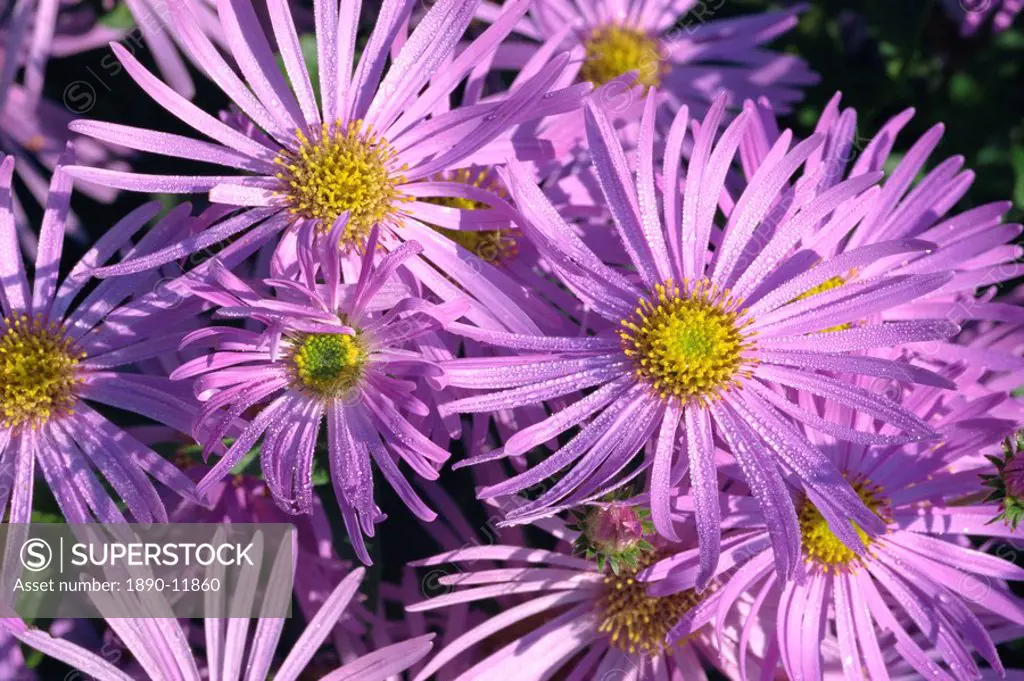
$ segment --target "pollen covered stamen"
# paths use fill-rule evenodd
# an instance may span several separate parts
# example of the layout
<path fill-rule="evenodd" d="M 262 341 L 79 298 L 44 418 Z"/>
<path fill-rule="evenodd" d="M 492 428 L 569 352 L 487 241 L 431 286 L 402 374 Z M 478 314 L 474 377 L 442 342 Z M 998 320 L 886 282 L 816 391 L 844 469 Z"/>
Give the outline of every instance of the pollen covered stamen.
<path fill-rule="evenodd" d="M 653 300 L 641 299 L 632 316 L 622 321 L 620 334 L 625 354 L 633 360 L 638 376 L 650 382 L 662 396 L 703 401 L 714 398 L 735 385 L 738 377 L 749 374 L 749 361 L 743 357 L 753 346 L 744 329 L 750 323 L 736 309 L 736 303 L 725 293 L 719 292 L 703 279 L 692 286 L 679 287 L 672 282 L 656 286 Z"/>
<path fill-rule="evenodd" d="M 38 427 L 54 416 L 71 413 L 76 400 L 75 387 L 82 380 L 76 373 L 77 365 L 85 356 L 63 332 L 58 325 L 46 322 L 42 317 L 31 318 L 26 315 L 20 314 L 4 320 L 0 328 L 0 407 L 2 411 L 2 423 L 5 428 Z"/>
<path fill-rule="evenodd" d="M 394 168 L 397 153 L 387 141 L 364 129 L 360 120 L 346 125 L 324 123 L 315 137 L 308 137 L 301 131 L 297 132 L 299 147 L 297 151 L 283 150 L 274 161 L 282 168 L 277 176 L 284 186 L 280 192 L 286 196 L 290 209 L 295 214 L 319 221 L 319 230 L 323 233 L 330 231 L 336 219 L 347 210 L 351 213 L 342 239 L 346 247 L 360 247 L 374 225 L 383 221 L 393 214 L 398 203 L 411 200 L 397 189 L 406 181 L 402 173 L 406 167 Z"/>
<path fill-rule="evenodd" d="M 456 230 L 434 225 L 429 225 L 437 232 L 489 263 L 496 264 L 507 262 L 518 254 L 517 231 L 512 229 L 490 230 Z M 435 181 L 455 182 L 484 189 L 500 197 L 506 196 L 507 192 L 491 171 L 485 168 L 481 170 L 473 169 L 461 169 L 452 173 L 435 176 Z M 482 210 L 491 207 L 486 203 L 462 197 L 429 197 L 421 200 L 436 205 L 464 210 Z"/>
<path fill-rule="evenodd" d="M 815 286 L 809 289 L 795 298 L 793 302 L 807 299 L 816 295 L 830 291 L 842 286 L 845 282 L 844 278 L 840 276 L 834 276 Z"/>
<path fill-rule="evenodd" d="M 319 397 L 332 398 L 346 394 L 357 384 L 363 375 L 368 354 L 362 339 L 354 335 L 325 333 L 305 335 L 295 341 L 289 358 L 295 382 L 297 386 L 310 392 Z"/>
<path fill-rule="evenodd" d="M 618 25 L 607 25 L 594 30 L 584 42 L 585 60 L 580 72 L 581 80 L 593 82 L 596 86 L 602 85 L 630 71 L 637 71 L 637 82 L 648 87 L 657 87 L 667 69 L 664 53 L 658 40 L 635 28 Z"/>
<path fill-rule="evenodd" d="M 636 568 L 623 568 L 618 574 L 608 573 L 604 579 L 604 591 L 599 603 L 601 622 L 598 630 L 608 635 L 611 644 L 626 652 L 655 656 L 672 648 L 665 640 L 673 626 L 688 612 L 702 601 L 708 591 L 698 594 L 694 589 L 660 597 L 652 596 L 647 593 L 650 584 L 636 580 L 636 574 L 657 560 L 656 554 L 648 554 Z"/>
<path fill-rule="evenodd" d="M 857 554 L 834 535 L 825 518 L 809 499 L 805 499 L 799 509 L 798 516 L 801 533 L 803 550 L 808 561 L 826 571 L 839 569 L 859 560 Z M 868 508 L 886 522 L 891 521 L 890 504 L 883 492 L 882 488 L 863 478 L 859 478 L 850 483 L 853 489 Z M 851 522 L 863 545 L 869 547 L 873 539 L 855 523 Z"/>
<path fill-rule="evenodd" d="M 851 272 L 848 277 L 836 276 L 830 278 L 818 285 L 807 290 L 789 302 L 795 302 L 805 300 L 812 297 L 838 288 L 844 284 L 856 272 Z M 846 330 L 853 326 L 849 323 L 844 323 L 822 329 L 822 332 L 830 332 Z"/>

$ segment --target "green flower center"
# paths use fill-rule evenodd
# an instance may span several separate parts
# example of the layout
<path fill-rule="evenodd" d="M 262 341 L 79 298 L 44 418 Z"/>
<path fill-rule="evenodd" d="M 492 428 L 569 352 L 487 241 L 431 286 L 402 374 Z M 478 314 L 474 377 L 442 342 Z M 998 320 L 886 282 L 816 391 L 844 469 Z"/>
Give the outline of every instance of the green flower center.
<path fill-rule="evenodd" d="M 351 334 L 308 334 L 297 340 L 290 357 L 295 383 L 319 397 L 332 398 L 346 394 L 357 384 L 363 375 L 368 353 L 360 338 Z"/>
<path fill-rule="evenodd" d="M 633 360 L 638 376 L 649 381 L 662 396 L 703 401 L 715 397 L 735 384 L 736 378 L 744 373 L 746 363 L 742 355 L 752 346 L 742 330 L 747 324 L 727 297 L 719 294 L 706 281 L 698 282 L 691 290 L 681 289 L 671 282 L 656 286 L 654 300 L 641 299 L 633 315 L 622 321 L 620 334 L 625 354 Z"/>
<path fill-rule="evenodd" d="M 799 509 L 798 516 L 801 533 L 803 550 L 808 561 L 813 563 L 826 571 L 839 569 L 859 559 L 856 553 L 844 544 L 831 530 L 826 519 L 809 499 L 805 499 Z M 852 483 L 853 489 L 868 508 L 881 518 L 888 521 L 890 505 L 888 499 L 884 496 L 882 488 L 865 479 L 859 479 Z M 855 523 L 850 521 L 865 548 L 871 545 L 872 538 Z"/>
<path fill-rule="evenodd" d="M 321 233 L 329 232 L 337 218 L 348 210 L 350 215 L 342 240 L 345 247 L 360 247 L 373 227 L 393 214 L 397 203 L 410 200 L 397 189 L 406 180 L 401 174 L 405 167 L 393 171 L 392 166 L 396 153 L 387 141 L 363 130 L 361 120 L 344 125 L 324 123 L 319 134 L 310 140 L 301 130 L 296 133 L 300 143 L 298 151 L 282 151 L 274 161 L 282 168 L 277 175 L 284 187 L 281 193 L 286 195 L 292 213 L 318 221 Z"/>
<path fill-rule="evenodd" d="M 21 314 L 2 321 L 0 328 L 0 406 L 3 426 L 7 428 L 26 427 L 38 427 L 55 415 L 71 413 L 76 399 L 74 388 L 81 380 L 76 374 L 76 367 L 84 356 L 55 324 L 46 323 L 41 317 L 32 318 Z"/>
<path fill-rule="evenodd" d="M 664 54 L 658 41 L 638 29 L 617 25 L 608 25 L 594 30 L 584 42 L 585 58 L 580 74 L 582 80 L 591 82 L 598 86 L 606 83 L 630 71 L 638 71 L 637 82 L 648 87 L 656 87 L 660 84 L 662 75 L 667 70 L 664 66 Z"/>

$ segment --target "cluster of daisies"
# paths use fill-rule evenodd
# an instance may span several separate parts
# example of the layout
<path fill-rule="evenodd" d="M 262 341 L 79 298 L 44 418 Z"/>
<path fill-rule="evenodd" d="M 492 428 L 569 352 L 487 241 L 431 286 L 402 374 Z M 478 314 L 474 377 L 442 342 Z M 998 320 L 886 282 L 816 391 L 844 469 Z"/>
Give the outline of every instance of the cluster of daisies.
<path fill-rule="evenodd" d="M 0 620 L 0 677 L 35 679 L 24 658 L 32 648 L 98 680 L 331 679 L 680 681 L 717 673 L 733 679 L 977 679 L 1006 674 L 996 647 L 1024 634 L 1024 600 L 1015 595 L 1024 501 L 1024 403 L 1013 393 L 1024 381 L 1024 307 L 1010 284 L 1022 274 L 1021 226 L 1004 222 L 1008 201 L 957 211 L 974 178 L 961 157 L 935 158 L 942 125 L 908 141 L 909 110 L 868 132 L 836 94 L 806 140 L 785 129 L 785 116 L 817 77 L 803 61 L 768 45 L 799 21 L 798 9 L 715 20 L 715 4 L 683 0 L 314 0 L 311 13 L 281 0 L 127 0 L 158 68 L 151 71 L 85 1 L 9 0 L 0 17 L 0 517 L 25 524 L 44 485 L 68 522 L 290 522 L 297 528 L 294 600 L 305 631 L 290 637 L 284 619 L 222 620 L 108 619 L 107 639 L 80 622 Z M 148 97 L 181 122 L 176 133 L 77 117 L 42 96 L 46 60 L 107 44 L 131 82 L 120 97 Z M 192 196 L 193 203 L 145 203 L 108 227 L 70 270 L 61 265 L 65 242 L 84 233 L 69 205 L 73 191 L 110 201 L 121 191 Z M 360 591 L 378 533 L 421 534 L 438 547 L 367 598 Z M 1023 3 L 1007 0 L 952 11 L 1005 28 Z M 209 78 L 232 103 L 225 111 L 205 111 L 191 101 L 198 76 Z M 417 518 L 396 526 L 377 505 L 385 485 Z M 134 163 L 154 154 L 174 159 L 178 174 L 144 174 Z M 474 485 L 455 501 L 440 482 L 463 466 Z M 348 534 L 345 548 L 332 541 L 332 513 Z"/>

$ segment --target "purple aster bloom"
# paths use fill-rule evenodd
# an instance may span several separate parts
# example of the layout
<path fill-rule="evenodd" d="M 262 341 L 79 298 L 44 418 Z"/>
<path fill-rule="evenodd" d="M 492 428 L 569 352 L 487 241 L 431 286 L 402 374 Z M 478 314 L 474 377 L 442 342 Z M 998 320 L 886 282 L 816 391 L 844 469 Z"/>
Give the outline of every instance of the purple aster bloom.
<path fill-rule="evenodd" d="M 321 602 L 350 567 L 338 557 L 334 549 L 330 522 L 319 499 L 315 496 L 309 513 L 298 517 L 284 512 L 274 501 L 266 481 L 245 475 L 229 475 L 210 487 L 207 497 L 215 502 L 211 509 L 188 499 L 180 499 L 169 511 L 169 522 L 178 523 L 287 523 L 295 528 L 297 558 L 295 571 L 296 597 L 300 610 L 308 617 L 312 616 Z M 194 466 L 186 470 L 190 477 L 198 481 L 207 473 L 207 467 Z"/>
<path fill-rule="evenodd" d="M 51 102 L 42 97 L 44 69 L 52 48 L 70 46 L 59 41 L 55 26 L 58 4 L 53 0 L 38 3 L 27 0 L 21 0 L 9 6 L 0 17 L 0 154 L 13 156 L 18 159 L 17 172 L 30 194 L 42 205 L 46 200 L 49 173 L 55 168 L 69 138 L 68 125 L 74 117 L 62 106 Z M 76 148 L 78 159 L 88 164 L 108 165 L 111 157 L 110 146 L 84 139 Z M 85 192 L 102 201 L 111 201 L 117 192 L 106 187 L 95 186 Z M 34 253 L 34 235 L 26 234 L 22 237 L 30 253 Z M 67 220 L 69 230 L 74 234 L 81 234 L 74 216 Z M 16 199 L 12 199 L 17 217 L 24 219 L 24 212 Z M 19 71 L 23 71 L 21 82 L 17 82 Z"/>
<path fill-rule="evenodd" d="M 766 49 L 762 46 L 797 24 L 797 9 L 790 9 L 731 19 L 714 19 L 715 9 L 694 0 L 536 0 L 527 18 L 515 26 L 514 38 L 505 42 L 495 55 L 494 68 L 520 69 L 545 42 L 545 49 L 572 49 L 580 65 L 578 78 L 601 86 L 633 70 L 640 84 L 656 87 L 674 111 L 684 104 L 696 113 L 703 113 L 716 97 L 725 92 L 733 106 L 748 98 L 764 96 L 783 112 L 802 99 L 802 88 L 816 83 L 818 78 L 800 58 Z M 494 22 L 501 8 L 497 3 L 484 2 L 477 16 Z"/>
<path fill-rule="evenodd" d="M 168 2 L 161 0 L 125 0 L 125 4 L 134 18 L 138 35 L 130 37 L 131 41 L 144 43 L 150 52 L 163 78 L 178 94 L 187 99 L 192 99 L 195 94 L 195 87 L 184 59 L 189 54 L 187 46 L 174 29 L 172 18 L 172 7 L 187 6 L 203 34 L 222 52 L 228 52 L 225 37 L 217 16 L 216 3 L 212 0 L 172 0 Z"/>
<path fill-rule="evenodd" d="M 207 497 L 216 501 L 212 509 L 184 499 L 169 510 L 169 521 L 176 523 L 283 523 L 294 526 L 294 598 L 302 615 L 308 620 L 314 617 L 321 606 L 329 597 L 335 586 L 353 568 L 348 562 L 340 560 L 335 551 L 330 521 L 318 497 L 314 496 L 310 513 L 297 517 L 282 510 L 273 499 L 266 481 L 247 475 L 230 475 L 212 486 Z M 368 651 L 364 637 L 367 627 L 380 624 L 379 615 L 358 604 L 351 605 L 335 625 L 331 637 L 333 643 L 332 654 L 314 657 L 317 668 L 339 661 L 346 663 Z M 383 647 L 404 639 L 424 635 L 426 630 L 410 631 L 408 635 L 397 638 L 382 638 L 373 633 L 372 646 Z M 187 471 L 194 479 L 201 479 L 207 471 L 206 467 L 194 466 Z"/>
<path fill-rule="evenodd" d="M 32 628 L 14 634 L 23 643 L 63 662 L 98 681 L 200 681 L 204 679 L 236 678 L 242 669 L 251 681 L 298 681 L 306 673 L 317 671 L 314 656 L 356 595 L 365 570 L 360 568 L 353 571 L 335 587 L 282 661 L 275 655 L 286 618 L 262 618 L 256 621 L 255 631 L 250 635 L 251 621 L 240 619 L 205 619 L 206 656 L 201 656 L 191 649 L 181 625 L 174 619 L 113 618 L 105 620 L 134 658 L 139 668 L 138 674 L 129 675 L 100 656 L 78 645 Z M 433 635 L 425 635 L 389 646 L 356 658 L 318 677 L 328 681 L 384 681 L 401 672 L 426 655 L 432 647 Z"/>
<path fill-rule="evenodd" d="M 879 446 L 837 441 L 826 436 L 816 438 L 864 502 L 886 525 L 885 533 L 871 537 L 854 523 L 863 550 L 859 555 L 837 537 L 815 500 L 803 495 L 799 500 L 799 528 L 806 574 L 801 581 L 781 581 L 772 569 L 768 520 L 752 497 L 738 491 L 727 494 L 723 503 L 730 512 L 723 524 L 727 534 L 720 566 L 718 614 L 719 622 L 741 595 L 754 595 L 756 605 L 747 622 L 774 617 L 774 640 L 769 644 L 790 678 L 822 678 L 822 642 L 835 636 L 847 679 L 887 678 L 882 646 L 894 648 L 922 677 L 949 680 L 981 678 L 972 650 L 998 670 L 1002 668 L 993 641 L 978 617 L 982 612 L 1006 625 L 1024 626 L 1024 603 L 1010 592 L 1006 580 L 1024 580 L 1024 570 L 1005 558 L 972 544 L 968 537 L 1021 538 L 1024 534 L 992 520 L 997 505 L 964 502 L 979 497 L 981 452 L 991 451 L 1016 423 L 991 417 L 990 410 L 1009 398 L 1002 392 L 972 398 L 926 386 L 914 386 L 906 392 L 904 402 L 935 425 L 943 439 L 938 443 Z M 641 575 L 654 594 L 686 593 L 695 586 L 701 559 L 693 549 L 663 560 Z M 677 517 L 684 517 L 699 502 L 689 494 L 676 500 Z M 847 411 L 846 418 L 855 425 L 873 429 L 872 419 Z M 692 629 L 678 625 L 669 640 L 689 635 Z M 824 416 L 829 407 L 818 407 L 818 415 Z"/>
<path fill-rule="evenodd" d="M 892 681 L 920 681 L 921 675 L 894 645 L 884 645 L 881 650 L 888 678 Z M 1013 624 L 1007 624 L 1004 619 L 984 612 L 977 612 L 977 617 L 996 646 L 1009 643 L 1024 636 L 1024 627 Z M 822 642 L 823 668 L 823 681 L 846 681 L 847 677 L 843 669 L 842 658 L 837 639 L 833 636 L 829 636 Z M 986 666 L 980 669 L 980 679 L 987 681 L 1020 681 L 1024 680 L 1024 670 L 1012 669 L 997 670 Z M 914 640 L 924 647 L 928 647 L 923 636 L 917 631 Z M 777 664 L 777 646 L 772 652 L 776 659 L 772 660 L 773 669 Z M 761 678 L 754 674 L 748 674 L 747 678 Z"/>
<path fill-rule="evenodd" d="M 103 416 L 93 403 L 125 410 L 187 432 L 197 409 L 188 392 L 165 377 L 133 372 L 138 363 L 174 350 L 183 334 L 167 331 L 166 324 L 188 317 L 188 307 L 174 312 L 175 302 L 161 299 L 158 271 L 104 283 L 87 292 L 88 270 L 106 261 L 123 248 L 135 255 L 163 245 L 178 231 L 206 226 L 189 218 L 187 205 L 169 212 L 134 247 L 129 240 L 157 214 L 160 205 L 151 203 L 134 210 L 103 235 L 62 282 L 58 273 L 71 192 L 71 180 L 62 166 L 73 160 L 70 148 L 55 172 L 40 230 L 32 285 L 19 253 L 16 223 L 11 205 L 11 183 L 15 160 L 8 156 L 0 166 L 0 297 L 3 314 L 0 329 L 0 514 L 10 501 L 9 523 L 29 522 L 36 471 L 41 470 L 66 519 L 73 523 L 126 520 L 113 498 L 122 499 L 136 522 L 166 521 L 167 513 L 150 477 L 182 495 L 191 496 L 194 486 L 177 468 Z M 114 497 L 104 488 L 103 480 L 113 489 Z"/>
<path fill-rule="evenodd" d="M 534 527 L 548 534 L 557 544 L 554 550 L 537 549 L 522 545 L 473 543 L 411 564 L 422 567 L 432 567 L 440 594 L 406 607 L 412 613 L 498 600 L 500 612 L 467 629 L 441 648 L 414 679 L 423 681 L 460 663 L 465 655 L 476 655 L 477 661 L 457 677 L 457 681 L 487 678 L 550 679 L 707 679 L 702 670 L 706 662 L 727 670 L 736 666 L 721 654 L 704 631 L 671 647 L 665 637 L 676 622 L 696 618 L 704 623 L 708 613 L 714 612 L 717 595 L 711 591 L 673 594 L 666 598 L 648 596 L 647 586 L 636 579 L 639 569 L 651 564 L 660 553 L 648 553 L 637 566 L 621 566 L 618 573 L 600 571 L 596 562 L 573 555 L 572 547 L 579 537 L 557 518 L 539 519 Z M 442 575 L 435 566 L 447 566 Z"/>
<path fill-rule="evenodd" d="M 120 42 L 126 43 L 145 44 L 165 81 L 179 94 L 188 99 L 193 99 L 195 92 L 195 87 L 185 60 L 189 59 L 198 69 L 203 70 L 202 62 L 192 59 L 189 49 L 175 29 L 171 7 L 187 5 L 199 28 L 222 54 L 230 55 L 230 47 L 221 21 L 223 16 L 220 11 L 216 0 L 174 0 L 170 3 L 163 0 L 125 0 L 125 4 L 135 20 L 136 28 Z M 298 33 L 303 33 L 312 29 L 311 12 L 290 2 Z M 251 3 L 264 33 L 272 29 L 265 2 Z"/>
<path fill-rule="evenodd" d="M 946 320 L 920 319 L 889 323 L 877 319 L 886 309 L 915 299 L 951 281 L 951 273 L 885 275 L 816 295 L 807 294 L 839 273 L 883 260 L 896 261 L 929 247 L 915 240 L 879 241 L 817 264 L 789 256 L 798 242 L 810 249 L 818 239 L 852 230 L 878 203 L 880 173 L 865 173 L 816 194 L 817 174 L 794 175 L 824 141 L 819 134 L 790 148 L 791 133 L 783 133 L 764 163 L 735 198 L 725 192 L 725 178 L 751 118 L 744 111 L 717 137 L 727 99 L 719 98 L 695 135 L 684 188 L 680 190 L 680 157 L 689 117 L 683 108 L 667 138 L 661 201 L 654 172 L 654 92 L 648 94 L 642 125 L 636 184 L 608 118 L 593 105 L 586 108 L 587 135 L 603 192 L 635 275 L 608 267 L 581 242 L 516 163 L 505 180 L 524 218 L 519 222 L 560 280 L 602 321 L 595 334 L 575 337 L 544 337 L 495 332 L 453 323 L 449 329 L 486 343 L 520 351 L 519 355 L 490 360 L 455 360 L 445 365 L 449 385 L 482 393 L 443 405 L 442 412 L 485 412 L 562 399 L 568 403 L 545 420 L 513 435 L 502 448 L 468 463 L 521 455 L 580 425 L 575 437 L 532 469 L 481 491 L 487 497 L 516 493 L 562 472 L 557 482 L 508 517 L 517 523 L 597 498 L 647 472 L 655 527 L 667 539 L 677 538 L 668 518 L 671 487 L 688 474 L 697 493 L 703 587 L 718 559 L 721 511 L 718 505 L 716 463 L 721 449 L 738 461 L 770 520 L 780 574 L 792 574 L 800 561 L 797 517 L 783 473 L 790 473 L 852 547 L 860 544 L 847 519 L 854 519 L 869 532 L 884 531 L 884 524 L 866 507 L 828 459 L 797 428 L 799 422 L 852 441 L 895 443 L 928 439 L 934 432 L 922 419 L 891 400 L 837 378 L 837 374 L 864 374 L 952 387 L 951 381 L 904 361 L 862 356 L 861 350 L 946 338 L 959 328 Z M 804 403 L 816 399 L 855 410 L 889 424 L 883 432 L 866 432 L 812 413 Z M 727 218 L 722 224 L 715 217 L 720 206 Z M 646 447 L 638 467 L 628 467 Z"/>
<path fill-rule="evenodd" d="M 943 5 L 950 16 L 961 25 L 961 33 L 965 36 L 970 36 L 976 33 L 985 25 L 991 23 L 993 32 L 1001 32 L 1009 29 L 1024 7 L 1024 0 L 943 0 Z"/>
<path fill-rule="evenodd" d="M 278 296 L 263 295 L 224 268 L 213 268 L 208 283 L 194 285 L 195 294 L 219 307 L 217 316 L 255 320 L 266 327 L 263 332 L 213 325 L 186 336 L 185 346 L 212 345 L 215 351 L 185 363 L 171 375 L 177 380 L 194 378 L 194 391 L 203 405 L 197 423 L 209 432 L 195 434 L 210 449 L 219 443 L 240 416 L 257 406 L 259 412 L 242 430 L 229 449 L 196 488 L 200 497 L 209 495 L 248 450 L 262 438 L 261 461 L 266 483 L 278 505 L 292 513 L 310 513 L 313 504 L 312 473 L 314 453 L 322 424 L 326 420 L 328 455 L 332 481 L 347 529 L 359 558 L 371 564 L 362 535 L 373 536 L 375 524 L 384 518 L 374 502 L 372 463 L 418 517 L 431 521 L 436 515 L 421 501 L 398 467 L 402 460 L 420 476 L 433 480 L 450 453 L 430 441 L 408 419 L 429 415 L 429 407 L 414 395 L 419 379 L 437 380 L 442 372 L 429 357 L 407 346 L 425 333 L 436 332 L 465 311 L 464 300 L 435 306 L 388 283 L 398 268 L 420 251 L 417 242 L 408 242 L 374 263 L 378 230 L 371 231 L 357 284 L 340 283 L 342 253 L 338 246 L 347 226 L 341 219 L 330 238 L 322 240 L 320 251 L 307 256 L 321 262 L 326 280 L 321 286 L 315 283 L 316 264 L 306 262 L 297 281 L 268 278 L 261 287 L 276 288 Z"/>
<path fill-rule="evenodd" d="M 450 573 L 448 569 L 436 568 L 423 575 L 411 566 L 405 565 L 399 583 L 384 582 L 380 584 L 380 597 L 373 634 L 376 646 L 385 645 L 392 641 L 419 636 L 429 631 L 437 631 L 436 647 L 441 648 L 455 642 L 460 636 L 487 619 L 487 615 L 468 603 L 454 604 L 442 609 L 405 612 L 405 606 L 429 596 L 452 592 L 453 586 L 441 583 L 441 578 Z M 440 549 L 448 551 L 475 546 L 523 542 L 521 528 L 497 528 L 497 518 L 490 517 L 484 525 L 470 520 L 461 506 L 446 493 L 441 485 L 422 485 L 420 489 L 438 511 L 438 520 L 429 523 L 419 522 L 419 528 Z M 484 651 L 475 649 L 463 653 L 430 676 L 433 681 L 453 681 L 485 655 Z M 421 673 L 428 661 L 423 660 L 408 671 L 407 676 L 410 680 Z M 498 564 L 482 560 L 474 563 L 476 569 Z M 403 612 L 400 618 L 393 618 L 394 612 Z"/>
<path fill-rule="evenodd" d="M 957 156 L 942 160 L 926 173 L 923 169 L 943 137 L 944 126 L 937 124 L 920 137 L 889 171 L 870 213 L 848 234 L 825 235 L 793 257 L 832 259 L 874 242 L 917 238 L 933 245 L 925 252 L 909 253 L 897 263 L 878 262 L 848 269 L 815 290 L 820 292 L 885 275 L 953 273 L 953 279 L 936 290 L 908 304 L 892 306 L 881 315 L 885 321 L 898 321 L 926 317 L 945 318 L 958 324 L 998 322 L 1020 324 L 1024 321 L 1024 308 L 1012 301 L 995 300 L 996 284 L 1024 275 L 1024 248 L 1014 243 L 1021 233 L 1021 224 L 1002 224 L 1002 218 L 1012 205 L 1009 201 L 987 203 L 956 214 L 954 207 L 966 194 L 974 181 L 974 173 L 963 168 L 964 157 Z M 912 108 L 888 120 L 871 139 L 861 138 L 855 109 L 841 109 L 839 93 L 827 105 L 815 129 L 826 141 L 807 161 L 804 172 L 822 176 L 813 193 L 820 195 L 845 180 L 885 169 L 901 131 L 914 115 Z M 767 105 L 748 102 L 746 107 L 755 113 L 739 155 L 746 177 L 754 175 L 780 136 L 776 122 Z M 928 354 L 943 362 L 966 362 L 998 370 L 1024 369 L 1024 359 L 1007 357 L 996 360 L 971 345 L 951 340 L 930 344 Z M 748 254 L 745 262 L 751 262 L 755 254 Z"/>
<path fill-rule="evenodd" d="M 227 169 L 224 175 L 148 175 L 82 167 L 72 171 L 83 180 L 130 190 L 180 193 L 209 191 L 213 202 L 247 208 L 264 222 L 263 235 L 288 228 L 299 238 L 282 244 L 282 261 L 295 265 L 294 242 L 304 247 L 330 233 L 343 214 L 348 213 L 343 245 L 355 264 L 373 226 L 381 226 L 381 245 L 392 250 L 408 239 L 421 242 L 424 254 L 405 263 L 423 284 L 445 300 L 460 295 L 456 281 L 480 301 L 469 313 L 472 320 L 493 326 L 500 324 L 488 310 L 503 309 L 505 323 L 517 329 L 537 329 L 528 314 L 518 309 L 526 297 L 513 280 L 426 225 L 478 231 L 508 224 L 511 212 L 501 198 L 482 188 L 431 179 L 442 173 L 475 165 L 490 166 L 512 157 L 526 160 L 551 157 L 554 146 L 518 126 L 524 122 L 578 108 L 590 88 L 585 84 L 554 90 L 569 62 L 566 54 L 539 65 L 504 97 L 447 111 L 449 96 L 499 44 L 529 5 L 529 0 L 507 2 L 502 18 L 456 55 L 455 51 L 480 0 L 442 0 L 434 4 L 410 35 L 404 36 L 414 0 L 388 0 L 379 8 L 378 21 L 358 61 L 354 63 L 355 34 L 361 2 L 315 1 L 319 93 L 314 93 L 285 0 L 271 0 L 269 7 L 274 40 L 279 47 L 287 76 L 283 75 L 248 0 L 221 0 L 217 3 L 225 36 L 240 75 L 219 54 L 188 11 L 174 10 L 175 32 L 201 66 L 250 121 L 254 129 L 248 135 L 202 111 L 150 74 L 123 47 L 112 45 L 127 72 L 158 104 L 215 142 L 107 123 L 80 121 L 71 126 L 78 132 L 144 151 L 216 164 Z M 186 239 L 145 259 L 109 271 L 120 274 L 167 262 L 233 236 L 227 227 Z M 429 202 L 438 199 L 470 199 L 491 207 L 486 210 L 465 210 Z"/>
<path fill-rule="evenodd" d="M 0 43 L 6 53 L 12 53 L 25 68 L 25 85 L 32 98 L 30 104 L 34 106 L 41 95 L 47 61 L 51 57 L 64 57 L 100 47 L 118 36 L 119 32 L 99 23 L 94 9 L 87 3 L 80 0 L 11 0 L 0 12 Z"/>

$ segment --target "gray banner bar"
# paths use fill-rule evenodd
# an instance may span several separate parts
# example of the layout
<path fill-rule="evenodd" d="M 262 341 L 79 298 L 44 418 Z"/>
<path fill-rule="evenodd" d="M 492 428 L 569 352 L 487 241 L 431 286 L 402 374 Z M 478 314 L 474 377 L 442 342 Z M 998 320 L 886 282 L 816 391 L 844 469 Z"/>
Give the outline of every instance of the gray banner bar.
<path fill-rule="evenodd" d="M 36 524 L 0 524 L 0 615 L 27 618 L 118 618 L 141 617 L 194 618 L 290 617 L 294 572 L 294 532 L 291 524 Z"/>

